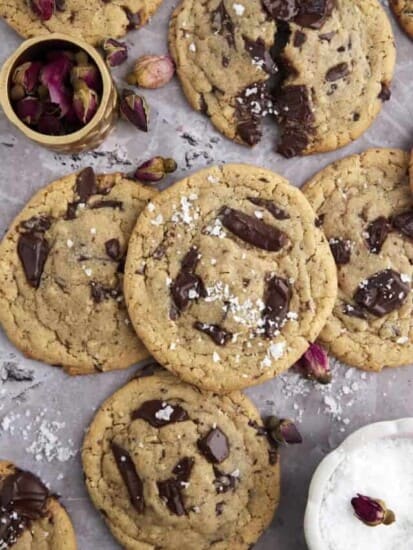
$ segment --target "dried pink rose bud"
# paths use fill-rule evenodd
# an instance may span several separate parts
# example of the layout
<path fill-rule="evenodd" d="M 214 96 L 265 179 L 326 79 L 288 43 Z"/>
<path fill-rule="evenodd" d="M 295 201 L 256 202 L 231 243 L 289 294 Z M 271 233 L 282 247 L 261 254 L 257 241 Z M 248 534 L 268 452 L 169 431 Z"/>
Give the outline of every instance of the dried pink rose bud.
<path fill-rule="evenodd" d="M 274 416 L 270 416 L 266 421 L 266 428 L 269 436 L 275 443 L 280 444 L 288 445 L 295 444 L 302 444 L 302 437 L 293 421 L 289 419 L 279 419 Z"/>
<path fill-rule="evenodd" d="M 174 159 L 170 158 L 164 158 L 160 156 L 156 156 L 140 165 L 137 169 L 134 174 L 134 178 L 140 181 L 151 183 L 158 182 L 164 178 L 166 174 L 174 172 L 177 168 L 177 164 Z"/>
<path fill-rule="evenodd" d="M 26 95 L 26 93 L 23 87 L 23 86 L 17 84 L 17 85 L 12 86 L 10 90 L 10 97 L 13 102 L 17 101 L 24 98 Z"/>
<path fill-rule="evenodd" d="M 41 63 L 36 61 L 32 62 L 28 62 L 24 63 L 16 68 L 13 74 L 12 80 L 14 84 L 22 86 L 27 93 L 31 93 L 35 89 L 38 84 L 39 78 L 39 74 L 42 67 Z"/>
<path fill-rule="evenodd" d="M 173 60 L 169 55 L 163 56 L 154 56 L 148 55 L 139 58 L 136 62 L 132 73 L 127 78 L 128 83 L 146 88 L 154 89 L 159 88 L 167 84 L 173 77 L 175 70 L 175 66 Z"/>
<path fill-rule="evenodd" d="M 306 377 L 317 381 L 322 384 L 327 384 L 331 382 L 332 378 L 331 370 L 330 369 L 328 356 L 325 350 L 319 345 L 314 343 L 309 345 L 308 349 L 296 364 L 298 368 Z"/>
<path fill-rule="evenodd" d="M 75 90 L 73 98 L 73 107 L 80 122 L 85 125 L 93 118 L 97 110 L 99 102 L 99 98 L 97 94 L 93 89 L 89 88 L 85 82 L 80 80 L 75 83 Z"/>
<path fill-rule="evenodd" d="M 65 85 L 65 81 L 71 70 L 72 66 L 72 62 L 66 55 L 61 55 L 42 68 L 40 75 L 41 83 L 48 88 L 50 99 L 51 102 L 59 105 L 61 112 L 61 116 L 65 115 L 69 109 L 71 104 L 71 94 Z"/>
<path fill-rule="evenodd" d="M 136 94 L 130 90 L 123 90 L 120 105 L 120 112 L 123 118 L 130 122 L 139 129 L 145 132 L 149 131 L 148 130 L 149 108 L 144 98 Z"/>
<path fill-rule="evenodd" d="M 37 125 L 37 131 L 43 134 L 50 135 L 58 136 L 60 135 L 64 135 L 65 131 L 61 120 L 57 117 L 49 114 L 45 114 L 41 116 Z"/>
<path fill-rule="evenodd" d="M 16 113 L 19 118 L 27 125 L 32 126 L 37 124 L 42 113 L 43 109 L 42 105 L 38 98 L 30 96 L 27 96 L 16 103 L 15 108 Z"/>
<path fill-rule="evenodd" d="M 47 21 L 53 16 L 56 6 L 55 0 L 29 0 L 30 6 L 33 12 L 43 21 Z"/>
<path fill-rule="evenodd" d="M 128 57 L 128 52 L 127 45 L 124 43 L 110 38 L 103 41 L 102 47 L 104 51 L 107 64 L 111 67 L 115 67 L 120 65 L 126 61 Z"/>
<path fill-rule="evenodd" d="M 101 91 L 102 84 L 99 72 L 96 66 L 91 64 L 86 65 L 80 65 L 74 66 L 71 70 L 71 81 L 73 86 L 77 80 L 81 80 L 85 82 L 89 88 L 91 88 L 97 92 Z"/>
<path fill-rule="evenodd" d="M 357 496 L 352 498 L 351 503 L 355 512 L 356 517 L 368 526 L 389 525 L 396 520 L 394 512 L 388 509 L 383 501 L 379 499 L 375 499 L 365 495 L 357 494 Z"/>

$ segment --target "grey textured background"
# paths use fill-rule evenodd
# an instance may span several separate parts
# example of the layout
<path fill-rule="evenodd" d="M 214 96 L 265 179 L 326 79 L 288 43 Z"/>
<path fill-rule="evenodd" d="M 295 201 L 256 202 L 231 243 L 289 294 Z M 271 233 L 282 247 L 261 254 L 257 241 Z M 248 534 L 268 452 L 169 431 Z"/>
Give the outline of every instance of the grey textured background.
<path fill-rule="evenodd" d="M 132 166 L 157 154 L 174 157 L 180 166 L 176 178 L 213 163 L 240 161 L 264 166 L 280 173 L 299 186 L 311 175 L 334 160 L 370 147 L 408 147 L 413 145 L 413 45 L 399 30 L 393 19 L 398 51 L 398 58 L 392 98 L 368 132 L 356 142 L 336 153 L 286 160 L 274 153 L 274 127 L 267 125 L 263 142 L 251 151 L 226 140 L 214 131 L 207 119 L 189 109 L 176 80 L 161 90 L 145 93 L 152 109 L 150 133 L 144 134 L 123 123 L 119 123 L 117 129 L 95 154 L 86 154 L 79 157 L 60 156 L 31 144 L 14 129 L 0 111 L 0 232 L 4 231 L 14 216 L 37 189 L 55 179 L 80 167 L 92 165 L 99 171 L 129 170 Z M 296 418 L 305 439 L 304 445 L 284 450 L 282 459 L 283 471 L 281 506 L 273 524 L 256 546 L 257 550 L 305 550 L 302 523 L 308 486 L 313 471 L 323 456 L 332 449 L 351 431 L 371 421 L 413 416 L 412 383 L 413 367 L 385 371 L 376 375 L 365 374 L 334 363 L 334 383 L 326 389 L 288 374 L 247 392 L 263 412 Z M 0 381 L 0 455 L 36 472 L 59 494 L 72 515 L 81 550 L 112 550 L 119 548 L 90 504 L 84 489 L 79 454 L 52 458 L 54 448 L 49 448 L 49 462 L 41 451 L 38 457 L 28 450 L 34 442 L 39 444 L 39 427 L 42 421 L 56 422 L 57 449 L 77 451 L 80 447 L 84 431 L 97 407 L 104 399 L 131 377 L 136 367 L 124 372 L 70 379 L 62 371 L 23 358 L 0 332 L 0 376 L 3 362 L 13 361 L 22 368 L 34 371 L 34 380 L 26 382 Z M 165 53 L 167 21 L 173 3 L 165 0 L 164 5 L 148 27 L 127 36 L 132 59 L 144 53 Z M 0 63 L 20 44 L 20 38 L 0 21 Z M 186 133 L 193 137 L 197 145 L 192 145 L 182 136 Z M 128 67 L 122 66 L 114 72 L 121 77 Z"/>

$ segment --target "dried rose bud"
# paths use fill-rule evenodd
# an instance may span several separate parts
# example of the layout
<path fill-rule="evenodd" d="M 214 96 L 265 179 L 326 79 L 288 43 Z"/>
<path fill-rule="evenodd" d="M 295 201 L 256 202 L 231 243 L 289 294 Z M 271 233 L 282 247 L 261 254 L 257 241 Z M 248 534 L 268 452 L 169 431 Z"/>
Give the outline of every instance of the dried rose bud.
<path fill-rule="evenodd" d="M 158 182 L 163 179 L 166 174 L 174 172 L 177 168 L 177 164 L 174 159 L 170 158 L 164 158 L 160 156 L 156 156 L 140 165 L 137 169 L 134 174 L 134 178 L 140 181 L 147 182 Z"/>
<path fill-rule="evenodd" d="M 152 56 L 148 55 L 139 58 L 136 62 L 132 73 L 127 78 L 127 82 L 130 84 L 152 89 L 160 88 L 168 83 L 173 77 L 175 70 L 174 62 L 169 55 L 163 56 Z"/>
<path fill-rule="evenodd" d="M 24 98 L 26 95 L 25 91 L 22 85 L 16 84 L 10 90 L 10 97 L 12 101 L 17 101 Z"/>
<path fill-rule="evenodd" d="M 96 66 L 91 64 L 86 65 L 80 65 L 74 66 L 71 70 L 71 81 L 73 86 L 77 80 L 81 80 L 85 82 L 89 88 L 91 88 L 97 92 L 99 92 L 101 88 L 101 80 L 99 72 Z"/>
<path fill-rule="evenodd" d="M 83 50 L 79 50 L 74 56 L 75 60 L 78 65 L 88 65 L 89 63 L 89 57 L 87 53 Z"/>
<path fill-rule="evenodd" d="M 47 87 L 51 102 L 60 106 L 62 117 L 66 114 L 70 107 L 71 103 L 71 95 L 64 83 L 72 68 L 72 62 L 66 55 L 60 55 L 41 69 L 40 78 L 42 84 Z"/>
<path fill-rule="evenodd" d="M 31 93 L 36 87 L 38 83 L 40 71 L 43 65 L 39 62 L 26 62 L 16 68 L 13 74 L 12 80 L 14 84 L 22 85 L 26 93 Z"/>
<path fill-rule="evenodd" d="M 124 90 L 122 93 L 122 97 L 120 103 L 120 112 L 123 118 L 124 118 L 130 122 L 139 129 L 147 133 L 148 129 L 149 108 L 144 98 L 136 94 L 130 90 Z"/>
<path fill-rule="evenodd" d="M 107 64 L 111 67 L 119 66 L 127 60 L 128 56 L 128 50 L 126 44 L 109 38 L 103 42 L 102 47 L 104 51 Z"/>
<path fill-rule="evenodd" d="M 307 378 L 315 380 L 322 384 L 327 384 L 331 382 L 332 378 L 331 370 L 330 369 L 328 356 L 325 350 L 318 344 L 315 343 L 310 345 L 308 349 L 296 364 L 298 368 Z"/>
<path fill-rule="evenodd" d="M 43 21 L 47 21 L 53 16 L 55 9 L 56 5 L 55 4 L 55 0 L 29 0 L 32 11 Z"/>
<path fill-rule="evenodd" d="M 41 103 L 39 99 L 31 96 L 27 96 L 16 103 L 15 108 L 17 116 L 26 124 L 30 126 L 37 124 L 42 113 L 43 108 Z"/>
<path fill-rule="evenodd" d="M 302 437 L 293 421 L 289 419 L 279 419 L 274 416 L 270 416 L 266 421 L 266 426 L 269 437 L 276 443 L 279 444 L 289 445 L 294 444 L 302 444 Z"/>
<path fill-rule="evenodd" d="M 40 100 L 47 101 L 49 100 L 49 92 L 47 87 L 43 85 L 39 85 L 41 86 L 38 86 L 36 93 Z"/>
<path fill-rule="evenodd" d="M 79 120 L 85 125 L 92 119 L 96 112 L 98 107 L 99 101 L 98 95 L 95 91 L 88 87 L 84 81 L 80 80 L 75 83 L 75 91 L 73 97 L 73 106 Z"/>
<path fill-rule="evenodd" d="M 45 114 L 41 116 L 37 125 L 37 131 L 43 134 L 50 135 L 58 136 L 66 134 L 65 133 L 61 120 L 57 117 L 49 114 Z"/>
<path fill-rule="evenodd" d="M 379 499 L 374 499 L 370 497 L 359 494 L 357 496 L 352 498 L 351 503 L 355 512 L 356 517 L 368 526 L 389 525 L 396 520 L 394 512 L 388 509 L 383 501 Z"/>

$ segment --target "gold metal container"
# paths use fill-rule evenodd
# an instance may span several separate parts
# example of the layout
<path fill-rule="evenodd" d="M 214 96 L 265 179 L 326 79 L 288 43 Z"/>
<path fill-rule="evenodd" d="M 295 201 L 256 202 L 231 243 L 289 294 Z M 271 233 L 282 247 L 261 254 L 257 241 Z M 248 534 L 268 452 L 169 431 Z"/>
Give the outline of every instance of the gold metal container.
<path fill-rule="evenodd" d="M 118 98 L 116 88 L 107 65 L 99 53 L 94 47 L 79 39 L 73 39 L 68 35 L 57 33 L 39 37 L 25 41 L 5 63 L 0 72 L 0 103 L 8 119 L 29 139 L 45 147 L 61 153 L 76 153 L 94 149 L 103 142 L 112 129 L 117 118 L 117 110 Z M 59 136 L 45 135 L 34 130 L 21 121 L 16 114 L 10 99 L 11 80 L 15 69 L 24 62 L 34 59 L 45 51 L 63 48 L 73 50 L 84 50 L 90 57 L 96 65 L 100 73 L 103 85 L 100 105 L 96 113 L 89 123 L 79 130 L 70 134 Z"/>

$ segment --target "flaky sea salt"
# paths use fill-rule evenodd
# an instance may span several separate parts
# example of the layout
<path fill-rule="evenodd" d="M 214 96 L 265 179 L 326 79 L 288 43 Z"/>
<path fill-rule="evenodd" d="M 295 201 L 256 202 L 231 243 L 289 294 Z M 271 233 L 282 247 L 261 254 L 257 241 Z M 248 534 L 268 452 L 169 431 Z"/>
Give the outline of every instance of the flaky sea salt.
<path fill-rule="evenodd" d="M 174 410 L 170 405 L 166 405 L 165 407 L 159 410 L 155 413 L 155 417 L 160 420 L 169 421 L 174 411 Z"/>
<path fill-rule="evenodd" d="M 370 442 L 346 455 L 332 474 L 324 490 L 324 495 L 319 514 L 318 522 L 321 535 L 325 544 L 325 550 L 411 550 L 413 546 L 413 439 L 399 437 L 394 439 L 384 438 Z M 373 528 L 365 525 L 355 517 L 351 505 L 351 499 L 358 493 L 380 499 L 395 513 L 396 522 L 388 526 L 381 525 Z"/>

